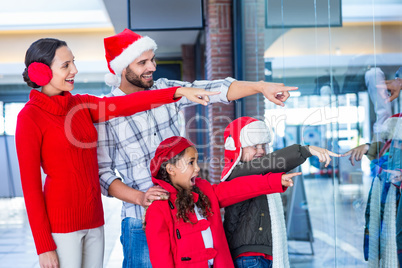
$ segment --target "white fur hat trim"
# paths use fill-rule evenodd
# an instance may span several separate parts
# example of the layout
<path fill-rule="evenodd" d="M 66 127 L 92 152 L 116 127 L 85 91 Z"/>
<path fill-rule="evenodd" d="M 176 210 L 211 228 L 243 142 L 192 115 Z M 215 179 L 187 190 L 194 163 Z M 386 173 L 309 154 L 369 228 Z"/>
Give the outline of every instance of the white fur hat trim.
<path fill-rule="evenodd" d="M 270 132 L 266 124 L 262 121 L 258 120 L 250 123 L 242 128 L 240 134 L 240 139 L 241 147 L 245 147 L 252 146 L 259 144 L 269 143 L 271 141 L 271 137 Z"/>

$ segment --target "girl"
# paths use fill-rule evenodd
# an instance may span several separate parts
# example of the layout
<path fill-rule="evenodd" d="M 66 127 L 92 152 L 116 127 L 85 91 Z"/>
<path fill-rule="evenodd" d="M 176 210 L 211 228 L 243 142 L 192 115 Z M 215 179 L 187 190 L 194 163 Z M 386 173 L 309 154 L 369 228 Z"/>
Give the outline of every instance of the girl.
<path fill-rule="evenodd" d="M 291 178 L 302 173 L 286 174 L 271 174 L 240 177 L 230 182 L 224 182 L 217 185 L 211 185 L 208 181 L 198 178 L 199 171 L 197 151 L 192 143 L 182 137 L 174 136 L 163 141 L 158 147 L 150 166 L 154 184 L 159 185 L 170 193 L 169 200 L 154 202 L 149 207 L 146 214 L 146 233 L 152 267 L 190 267 L 195 268 L 200 267 L 231 268 L 233 264 L 224 232 L 221 216 L 220 208 L 263 194 L 281 192 L 285 191 L 287 186 L 292 186 L 293 182 Z"/>
<path fill-rule="evenodd" d="M 26 52 L 25 61 L 26 68 L 23 74 L 24 81 L 31 87 L 41 89 L 31 91 L 29 100 L 18 116 L 16 134 L 16 145 L 19 162 L 23 192 L 29 220 L 41 267 L 103 267 L 104 236 L 103 231 L 104 220 L 99 181 L 96 148 L 98 135 L 92 123 L 104 121 L 116 116 L 125 116 L 178 100 L 183 95 L 194 101 L 205 104 L 211 94 L 203 90 L 188 88 L 172 88 L 154 91 L 134 93 L 123 97 L 99 98 L 88 95 L 73 95 L 69 92 L 74 89 L 74 78 L 78 71 L 74 62 L 74 57 L 66 42 L 56 39 L 46 38 L 35 41 Z M 42 191 L 41 166 L 47 177 Z"/>

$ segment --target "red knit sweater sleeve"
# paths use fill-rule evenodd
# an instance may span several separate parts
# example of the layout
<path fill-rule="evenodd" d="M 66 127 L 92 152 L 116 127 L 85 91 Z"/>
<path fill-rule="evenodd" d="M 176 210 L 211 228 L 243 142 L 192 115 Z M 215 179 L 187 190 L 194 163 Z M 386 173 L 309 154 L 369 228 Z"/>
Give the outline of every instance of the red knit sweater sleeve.
<path fill-rule="evenodd" d="M 226 207 L 245 200 L 265 194 L 280 193 L 284 192 L 287 188 L 282 186 L 281 180 L 283 173 L 269 173 L 265 175 L 254 175 L 238 177 L 230 181 L 225 181 L 218 184 L 212 185 L 219 202 L 220 207 Z"/>
<path fill-rule="evenodd" d="M 155 90 L 150 90 L 137 92 L 123 96 L 106 97 L 100 98 L 89 95 L 83 95 L 84 100 L 88 105 L 94 123 L 106 121 L 119 116 L 128 116 L 133 114 L 151 109 L 156 108 L 162 105 L 178 101 L 181 98 L 174 98 L 174 94 L 179 87 L 171 87 L 171 88 Z"/>
<path fill-rule="evenodd" d="M 38 255 L 45 252 L 54 250 L 56 249 L 56 245 L 52 237 L 50 223 L 47 215 L 44 197 L 42 190 L 42 183 L 40 166 L 41 156 L 41 148 L 42 134 L 39 128 L 31 118 L 23 110 L 18 116 L 15 138 L 16 140 L 16 147 L 18 158 L 23 192 L 27 213 Z"/>

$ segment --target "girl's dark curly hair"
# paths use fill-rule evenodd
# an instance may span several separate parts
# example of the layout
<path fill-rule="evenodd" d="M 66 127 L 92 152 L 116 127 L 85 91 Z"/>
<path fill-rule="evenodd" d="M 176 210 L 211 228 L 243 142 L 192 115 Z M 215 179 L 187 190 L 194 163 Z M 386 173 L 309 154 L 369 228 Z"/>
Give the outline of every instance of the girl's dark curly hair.
<path fill-rule="evenodd" d="M 178 219 L 182 218 L 184 222 L 194 223 L 190 221 L 188 217 L 188 213 L 194 212 L 194 205 L 196 205 L 200 210 L 200 214 L 205 217 L 211 216 L 213 214 L 211 210 L 211 204 L 209 199 L 197 186 L 193 186 L 193 190 L 188 190 L 181 188 L 177 189 L 178 191 L 176 202 L 177 211 L 177 215 L 176 215 Z M 167 164 L 175 164 L 182 158 L 185 153 L 185 149 L 174 157 L 167 161 L 162 164 L 156 178 L 164 181 L 169 183 L 169 184 L 173 185 L 171 181 L 168 173 L 166 169 Z M 199 195 L 198 201 L 194 204 L 193 197 L 192 191 Z"/>

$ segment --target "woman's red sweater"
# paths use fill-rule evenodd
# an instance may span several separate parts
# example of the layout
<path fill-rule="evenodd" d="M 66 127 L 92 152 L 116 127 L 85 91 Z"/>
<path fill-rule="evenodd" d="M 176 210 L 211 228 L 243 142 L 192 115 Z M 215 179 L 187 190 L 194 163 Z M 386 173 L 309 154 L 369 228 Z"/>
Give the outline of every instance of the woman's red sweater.
<path fill-rule="evenodd" d="M 39 254 L 57 249 L 51 233 L 66 233 L 80 230 L 101 227 L 104 223 L 104 219 L 99 180 L 97 156 L 97 141 L 98 135 L 93 123 L 105 121 L 117 116 L 126 116 L 179 100 L 173 97 L 177 87 L 167 89 L 138 92 L 124 96 L 104 98 L 100 98 L 89 95 L 72 95 L 68 91 L 61 95 L 50 97 L 36 90 L 31 90 L 30 99 L 18 115 L 17 126 L 15 138 L 22 185 L 26 208 L 38 255 Z M 41 166 L 46 176 L 43 190 L 42 185 Z"/>

